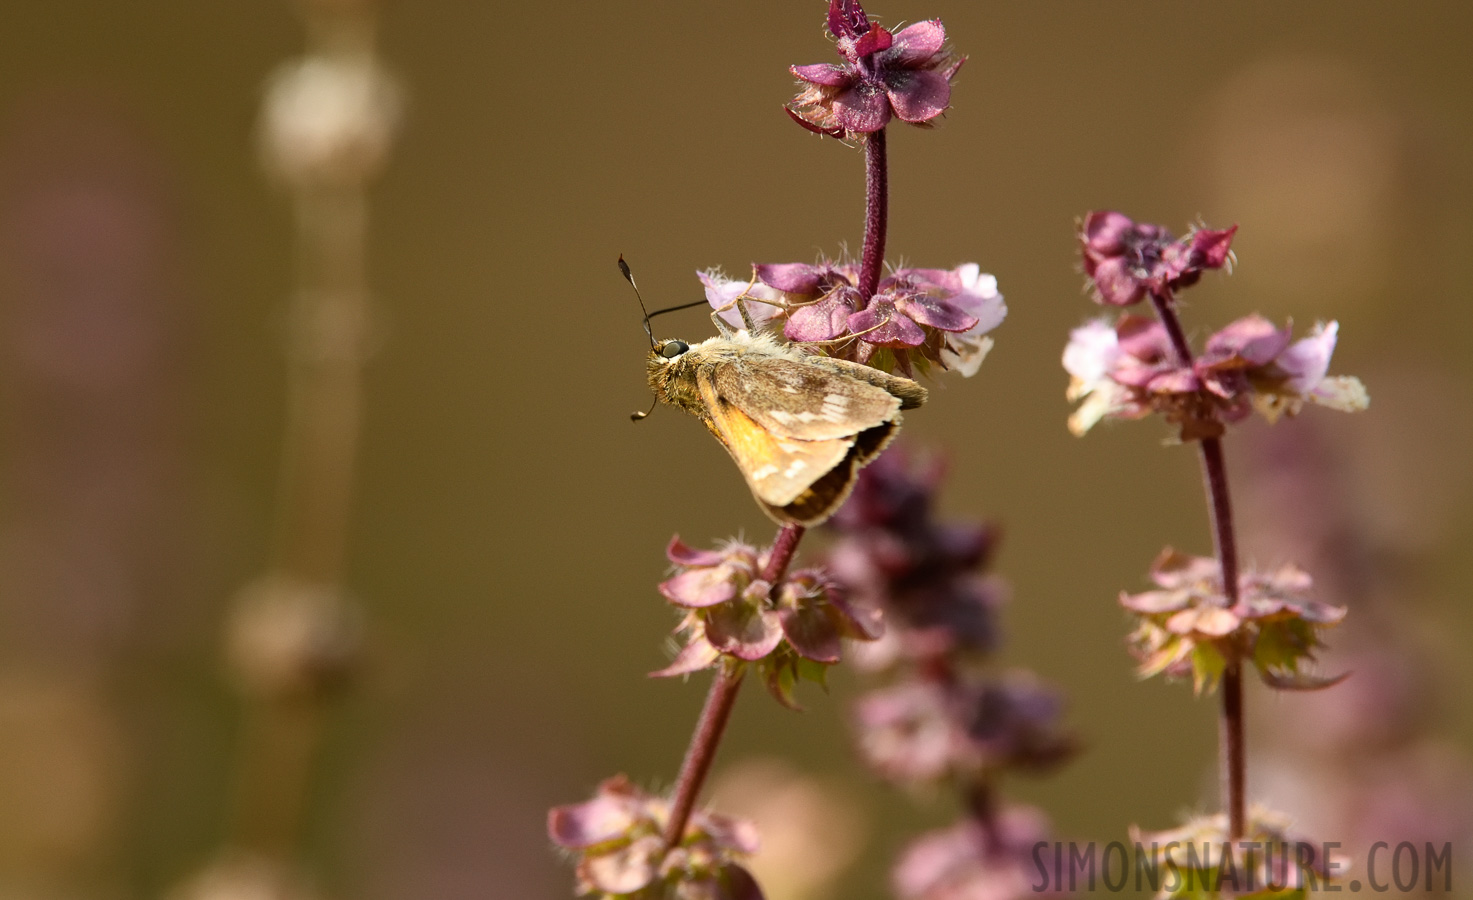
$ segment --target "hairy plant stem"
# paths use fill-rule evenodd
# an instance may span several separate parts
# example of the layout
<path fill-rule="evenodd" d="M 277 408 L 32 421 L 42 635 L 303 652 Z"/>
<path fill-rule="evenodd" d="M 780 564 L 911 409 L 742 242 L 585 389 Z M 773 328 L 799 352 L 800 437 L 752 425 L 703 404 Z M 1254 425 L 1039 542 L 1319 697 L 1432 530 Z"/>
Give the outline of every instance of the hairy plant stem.
<path fill-rule="evenodd" d="M 888 170 L 885 129 L 868 134 L 865 141 L 866 159 L 866 217 L 858 288 L 864 301 L 868 301 L 877 290 L 883 264 L 887 230 L 888 210 Z"/>
<path fill-rule="evenodd" d="M 745 674 L 746 665 L 722 665 L 713 681 L 686 752 L 677 780 L 669 818 L 663 836 L 667 850 L 679 844 L 698 796 L 707 776 L 722 738 Z M 806 529 L 801 525 L 789 524 L 782 526 L 774 540 L 762 577 L 768 584 L 776 585 L 786 574 Z"/>
<path fill-rule="evenodd" d="M 1239 647 L 1232 647 L 1227 653 L 1221 681 L 1222 706 L 1219 721 L 1219 757 L 1221 802 L 1228 813 L 1230 840 L 1236 841 L 1244 836 L 1246 829 L 1246 764 L 1242 669 Z M 1230 606 L 1236 606 L 1239 600 L 1238 555 L 1224 453 L 1220 437 L 1208 437 L 1198 441 L 1205 486 L 1208 496 L 1216 553 L 1220 565 L 1224 594 Z M 1167 333 L 1180 365 L 1192 366 L 1193 356 L 1175 309 L 1170 288 L 1151 292 L 1151 299 L 1157 315 Z"/>

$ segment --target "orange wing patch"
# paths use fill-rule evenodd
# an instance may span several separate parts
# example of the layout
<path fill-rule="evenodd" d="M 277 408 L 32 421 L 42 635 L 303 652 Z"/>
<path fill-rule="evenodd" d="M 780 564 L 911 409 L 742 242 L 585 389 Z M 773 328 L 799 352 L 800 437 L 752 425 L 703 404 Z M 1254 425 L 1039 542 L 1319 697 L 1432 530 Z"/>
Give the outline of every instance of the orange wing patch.
<path fill-rule="evenodd" d="M 733 457 L 753 493 L 760 502 L 775 507 L 785 507 L 797 500 L 817 481 L 844 461 L 854 443 L 854 437 L 819 440 L 804 440 L 775 436 L 739 409 L 725 402 L 718 396 L 709 374 L 702 372 L 697 375 L 698 388 L 711 417 L 708 425 Z"/>

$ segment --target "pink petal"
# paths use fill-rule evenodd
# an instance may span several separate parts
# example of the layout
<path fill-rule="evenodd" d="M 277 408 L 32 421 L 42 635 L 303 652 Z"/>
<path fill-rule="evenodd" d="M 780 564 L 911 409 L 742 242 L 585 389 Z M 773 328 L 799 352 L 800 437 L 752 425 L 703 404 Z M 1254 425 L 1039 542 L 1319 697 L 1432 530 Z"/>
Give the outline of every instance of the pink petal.
<path fill-rule="evenodd" d="M 856 79 L 852 69 L 848 66 L 824 63 L 816 64 L 790 66 L 790 72 L 796 77 L 806 82 L 829 87 L 841 87 L 849 85 Z"/>
<path fill-rule="evenodd" d="M 887 30 L 873 22 L 867 32 L 861 36 L 854 44 L 851 52 L 856 57 L 863 57 L 887 50 L 892 46 L 894 36 Z"/>
<path fill-rule="evenodd" d="M 889 122 L 892 113 L 890 101 L 885 92 L 868 83 L 860 82 L 841 92 L 833 101 L 833 108 L 837 121 L 848 131 L 858 133 L 870 133 L 880 130 Z"/>
<path fill-rule="evenodd" d="M 1290 335 L 1289 329 L 1280 329 L 1264 317 L 1255 314 L 1234 321 L 1210 337 L 1205 346 L 1204 356 L 1206 360 L 1240 358 L 1250 366 L 1262 366 L 1272 361 L 1289 345 Z"/>
<path fill-rule="evenodd" d="M 1156 320 L 1141 316 L 1125 315 L 1116 322 L 1116 331 L 1120 348 L 1123 352 L 1139 360 L 1152 361 L 1162 360 L 1170 357 L 1171 349 L 1169 338 L 1164 327 Z"/>
<path fill-rule="evenodd" d="M 942 50 L 946 39 L 945 30 L 940 20 L 928 20 L 915 23 L 894 34 L 893 42 L 884 59 L 884 64 L 911 67 L 929 62 L 930 58 Z"/>
<path fill-rule="evenodd" d="M 1124 251 L 1125 239 L 1135 228 L 1135 223 L 1128 217 L 1116 211 L 1095 211 L 1088 214 L 1081 230 L 1081 239 L 1087 251 L 1100 257 L 1115 256 Z"/>
<path fill-rule="evenodd" d="M 841 645 L 839 632 L 833 619 L 821 608 L 811 605 L 797 607 L 786 607 L 779 610 L 778 615 L 783 631 L 789 642 L 800 655 L 811 660 L 826 663 L 837 663 L 840 658 Z"/>
<path fill-rule="evenodd" d="M 692 639 L 676 656 L 667 667 L 650 673 L 648 677 L 671 677 L 682 676 L 709 668 L 719 659 L 720 654 L 704 637 Z"/>
<path fill-rule="evenodd" d="M 748 820 L 731 816 L 710 813 L 699 816 L 696 822 L 698 828 L 723 849 L 729 850 L 748 855 L 756 853 L 760 848 L 760 838 L 756 826 Z"/>
<path fill-rule="evenodd" d="M 737 595 L 737 588 L 733 581 L 733 574 L 727 566 L 699 567 L 682 573 L 660 583 L 657 588 L 665 598 L 676 605 L 688 608 L 705 608 L 733 600 Z"/>
<path fill-rule="evenodd" d="M 926 325 L 946 332 L 965 332 L 979 323 L 977 318 L 966 313 L 949 303 L 920 296 L 898 299 L 895 304 L 899 311 L 921 325 Z"/>
<path fill-rule="evenodd" d="M 890 286 L 909 284 L 920 288 L 933 287 L 949 293 L 958 293 L 962 291 L 962 283 L 956 271 L 931 268 L 903 268 L 898 270 L 891 276 L 880 283 L 881 292 Z"/>
<path fill-rule="evenodd" d="M 777 290 L 792 294 L 811 295 L 818 293 L 826 271 L 819 267 L 802 263 L 790 263 L 788 264 L 756 264 L 755 269 L 759 281 Z"/>
<path fill-rule="evenodd" d="M 1119 598 L 1121 606 L 1131 611 L 1148 615 L 1179 611 L 1190 603 L 1190 597 L 1185 591 L 1169 590 L 1160 590 L 1131 595 L 1122 592 Z"/>
<path fill-rule="evenodd" d="M 1289 377 L 1287 388 L 1301 394 L 1307 393 L 1325 379 L 1336 344 L 1338 333 L 1338 322 L 1331 322 L 1316 326 L 1309 336 L 1294 343 L 1275 362 Z"/>
<path fill-rule="evenodd" d="M 945 76 L 938 72 L 927 70 L 904 70 L 897 73 L 889 73 L 885 76 L 888 97 L 896 116 L 909 123 L 926 122 L 941 114 L 948 107 L 951 87 Z"/>
<path fill-rule="evenodd" d="M 555 807 L 548 812 L 548 834 L 552 841 L 562 847 L 570 849 L 583 849 L 623 837 L 636 822 L 637 806 L 626 797 L 600 795 L 584 803 Z"/>
<path fill-rule="evenodd" d="M 747 604 L 732 603 L 713 608 L 706 618 L 706 635 L 712 645 L 722 652 L 750 661 L 761 659 L 771 653 L 781 641 L 783 632 L 776 614 L 769 610 L 758 610 Z"/>
<path fill-rule="evenodd" d="M 896 310 L 893 305 L 882 301 L 848 317 L 848 326 L 851 332 L 861 336 L 864 341 L 872 345 L 892 347 L 915 347 L 925 342 L 925 333 L 916 323 Z"/>
<path fill-rule="evenodd" d="M 817 303 L 797 308 L 793 311 L 784 327 L 784 334 L 789 340 L 801 342 L 828 341 L 839 337 L 848 332 L 848 322 L 852 308 L 835 295 Z"/>
<path fill-rule="evenodd" d="M 1200 382 L 1196 373 L 1189 368 L 1176 368 L 1164 372 L 1151 378 L 1146 385 L 1147 389 L 1153 393 L 1168 394 L 1180 394 L 1194 392 L 1199 388 Z"/>
<path fill-rule="evenodd" d="M 1144 295 L 1144 287 L 1132 272 L 1125 258 L 1121 257 L 1113 257 L 1099 262 L 1094 269 L 1092 277 L 1099 299 L 1106 304 L 1118 306 L 1128 306 L 1139 302 Z"/>
<path fill-rule="evenodd" d="M 666 553 L 667 557 L 673 564 L 687 566 L 713 566 L 720 565 L 725 559 L 724 555 L 718 551 L 693 548 L 683 542 L 678 535 L 674 535 L 667 546 Z"/>

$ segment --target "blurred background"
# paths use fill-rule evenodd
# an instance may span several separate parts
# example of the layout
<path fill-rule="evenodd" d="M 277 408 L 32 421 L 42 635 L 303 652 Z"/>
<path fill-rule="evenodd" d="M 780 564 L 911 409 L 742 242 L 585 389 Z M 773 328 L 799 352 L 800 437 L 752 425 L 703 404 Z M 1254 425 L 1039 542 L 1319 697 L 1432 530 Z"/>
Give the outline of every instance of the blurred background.
<path fill-rule="evenodd" d="M 780 108 L 795 90 L 786 66 L 830 59 L 821 3 L 591 4 L 386 3 L 378 12 L 377 51 L 403 85 L 402 129 L 366 196 L 368 229 L 348 281 L 374 315 L 365 352 L 303 362 L 293 302 L 336 269 L 312 264 L 310 203 L 260 164 L 258 118 L 266 77 L 308 44 L 301 11 L 290 3 L 31 1 L 8 4 L 0 62 L 0 899 L 314 896 L 353 898 L 568 897 L 572 874 L 548 847 L 543 817 L 618 771 L 655 788 L 674 778 L 706 681 L 649 681 L 674 618 L 654 590 L 672 532 L 700 545 L 738 533 L 762 542 L 772 533 L 728 459 L 694 420 L 667 409 L 634 426 L 627 413 L 648 403 L 638 309 L 613 264 L 624 253 L 654 306 L 700 298 L 696 269 L 812 259 L 861 241 L 862 155 L 794 127 Z M 1002 662 L 1033 668 L 1065 691 L 1085 752 L 1058 775 L 1005 788 L 1049 813 L 1060 836 L 1109 841 L 1213 805 L 1214 705 L 1182 686 L 1135 682 L 1116 593 L 1140 588 L 1161 546 L 1211 552 L 1195 456 L 1154 421 L 1070 437 L 1059 357 L 1069 330 L 1093 314 L 1076 267 L 1075 218 L 1098 207 L 1173 226 L 1241 224 L 1232 277 L 1210 276 L 1186 297 L 1185 322 L 1200 335 L 1249 312 L 1343 325 L 1333 371 L 1362 377 L 1374 402 L 1355 418 L 1316 409 L 1274 428 L 1245 427 L 1229 441 L 1246 542 L 1258 562 L 1300 561 L 1350 614 L 1325 665 L 1358 673 L 1334 693 L 1290 698 L 1250 693 L 1253 789 L 1332 841 L 1421 830 L 1455 842 L 1473 830 L 1470 446 L 1473 441 L 1473 178 L 1473 6 L 1450 3 L 979 3 L 889 0 L 868 10 L 885 25 L 939 16 L 966 63 L 938 129 L 892 128 L 890 259 L 941 268 L 972 260 L 997 276 L 1011 313 L 978 377 L 940 379 L 926 408 L 907 417 L 906 440 L 949 456 L 948 514 L 995 519 L 1007 533 L 996 569 L 1013 584 Z M 854 682 L 842 671 L 793 714 L 754 689 L 742 698 L 716 768 L 731 792 L 773 797 L 769 844 L 808 861 L 774 880 L 774 898 L 887 897 L 888 864 L 911 836 L 952 818 L 950 799 L 897 796 L 857 766 L 845 724 Z M 240 617 L 268 573 L 292 568 L 291 496 L 322 487 L 346 516 L 323 554 L 333 583 L 323 665 L 346 683 L 281 700 L 242 679 Z M 339 467 L 300 473 L 282 455 L 362 388 L 362 418 L 340 423 Z M 229 881 L 242 849 L 300 866 L 255 894 Z M 657 332 L 699 340 L 712 326 L 699 309 L 658 320 Z M 324 370 L 342 375 L 319 410 L 289 401 Z"/>

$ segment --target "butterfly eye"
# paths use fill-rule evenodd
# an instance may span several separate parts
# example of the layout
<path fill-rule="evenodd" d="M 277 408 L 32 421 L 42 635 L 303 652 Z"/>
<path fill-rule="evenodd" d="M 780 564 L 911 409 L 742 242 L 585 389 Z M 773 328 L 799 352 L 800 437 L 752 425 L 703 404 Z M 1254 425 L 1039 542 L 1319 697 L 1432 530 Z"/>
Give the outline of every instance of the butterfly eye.
<path fill-rule="evenodd" d="M 685 342 L 678 340 L 671 340 L 664 345 L 659 352 L 661 356 L 666 359 L 672 359 L 681 355 L 688 351 L 689 347 Z"/>

